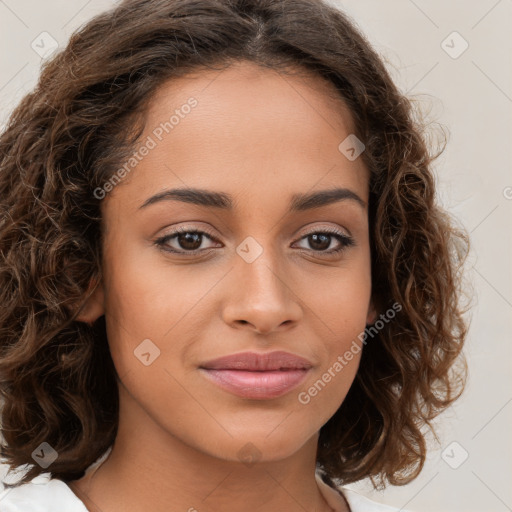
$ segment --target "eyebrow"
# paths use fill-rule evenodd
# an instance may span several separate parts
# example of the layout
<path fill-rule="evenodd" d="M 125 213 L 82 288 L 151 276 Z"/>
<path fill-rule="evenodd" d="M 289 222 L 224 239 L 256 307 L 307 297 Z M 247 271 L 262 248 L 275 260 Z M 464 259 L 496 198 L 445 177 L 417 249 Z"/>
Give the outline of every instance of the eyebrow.
<path fill-rule="evenodd" d="M 233 197 L 226 193 L 194 188 L 177 188 L 163 191 L 152 196 L 145 201 L 138 209 L 142 209 L 159 202 L 173 200 L 184 202 L 206 207 L 211 207 L 232 212 L 235 203 Z M 349 189 L 345 188 L 334 188 L 336 189 L 324 190 L 302 194 L 303 193 L 295 194 L 291 197 L 289 212 L 296 212 L 308 210 L 328 205 L 339 201 L 348 200 L 354 201 L 364 209 L 366 208 L 366 204 L 356 193 Z"/>

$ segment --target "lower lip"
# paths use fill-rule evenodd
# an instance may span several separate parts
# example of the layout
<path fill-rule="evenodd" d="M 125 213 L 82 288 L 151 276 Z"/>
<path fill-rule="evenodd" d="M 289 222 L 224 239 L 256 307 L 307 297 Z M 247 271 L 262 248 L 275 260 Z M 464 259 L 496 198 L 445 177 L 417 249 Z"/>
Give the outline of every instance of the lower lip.
<path fill-rule="evenodd" d="M 306 369 L 299 370 L 253 371 L 231 370 L 217 370 L 201 368 L 201 371 L 217 385 L 227 391 L 244 398 L 257 399 L 269 399 L 279 397 L 287 393 L 299 385 L 306 377 L 309 371 Z"/>

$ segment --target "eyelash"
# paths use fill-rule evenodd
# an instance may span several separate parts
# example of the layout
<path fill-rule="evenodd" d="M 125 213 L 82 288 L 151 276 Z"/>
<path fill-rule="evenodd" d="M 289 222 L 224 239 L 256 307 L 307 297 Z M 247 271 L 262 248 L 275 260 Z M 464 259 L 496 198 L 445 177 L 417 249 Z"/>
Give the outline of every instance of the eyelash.
<path fill-rule="evenodd" d="M 163 236 L 155 240 L 154 244 L 158 246 L 161 250 L 182 256 L 187 257 L 197 256 L 201 252 L 211 251 L 213 249 L 198 249 L 191 251 L 176 251 L 178 250 L 168 248 L 167 242 L 181 234 L 186 233 L 204 235 L 212 241 L 217 241 L 213 235 L 207 231 L 203 231 L 195 229 L 191 229 L 186 227 L 181 227 L 168 234 Z M 328 230 L 324 230 L 312 231 L 306 234 L 297 241 L 299 241 L 314 234 L 320 234 L 329 235 L 335 237 L 341 244 L 338 249 L 332 249 L 328 251 L 319 251 L 304 249 L 301 250 L 306 251 L 311 251 L 323 255 L 334 255 L 340 253 L 350 246 L 354 246 L 355 242 L 353 238 L 336 229 Z"/>

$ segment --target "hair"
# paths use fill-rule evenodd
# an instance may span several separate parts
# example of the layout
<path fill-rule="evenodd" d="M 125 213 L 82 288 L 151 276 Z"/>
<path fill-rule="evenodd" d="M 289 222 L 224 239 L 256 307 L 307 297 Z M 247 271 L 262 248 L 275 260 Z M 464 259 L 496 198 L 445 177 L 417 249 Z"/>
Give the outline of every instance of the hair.
<path fill-rule="evenodd" d="M 15 107 L 0 138 L 0 339 L 1 455 L 11 470 L 26 463 L 29 469 L 16 486 L 44 472 L 31 455 L 42 442 L 48 442 L 59 455 L 48 470 L 53 477 L 68 481 L 76 479 L 113 444 L 118 428 L 118 378 L 109 352 L 104 316 L 90 324 L 75 319 L 102 276 L 102 238 L 100 200 L 94 194 L 131 155 L 142 130 L 147 103 L 165 81 L 202 69 L 225 69 L 235 62 L 247 61 L 282 72 L 309 71 L 333 84 L 351 111 L 357 137 L 366 145 L 361 157 L 370 171 L 369 223 L 371 246 L 372 297 L 381 316 L 391 308 L 397 313 L 364 347 L 356 377 L 342 405 L 320 430 L 316 465 L 328 482 L 350 483 L 369 477 L 376 489 L 407 483 L 417 477 L 424 465 L 427 448 L 425 426 L 438 438 L 431 421 L 462 394 L 467 376 L 467 364 L 462 350 L 468 327 L 463 306 L 463 266 L 469 249 L 468 233 L 437 203 L 432 162 L 447 146 L 434 155 L 427 140 L 426 127 L 416 116 L 413 102 L 398 90 L 377 53 L 346 13 L 322 0 L 127 0 L 95 17 L 73 34 L 67 46 L 43 63 L 37 86 Z"/>

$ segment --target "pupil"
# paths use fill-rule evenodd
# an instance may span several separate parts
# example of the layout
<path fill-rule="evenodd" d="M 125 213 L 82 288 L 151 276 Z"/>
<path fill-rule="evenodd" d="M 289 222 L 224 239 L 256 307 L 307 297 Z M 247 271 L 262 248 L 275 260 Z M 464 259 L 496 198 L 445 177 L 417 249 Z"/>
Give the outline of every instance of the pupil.
<path fill-rule="evenodd" d="M 312 248 L 315 248 L 319 250 L 324 250 L 328 248 L 330 244 L 330 235 L 322 234 L 312 234 L 314 235 L 310 235 L 310 237 L 313 241 L 312 245 L 311 243 Z M 320 247 L 318 247 L 318 244 L 320 244 Z"/>
<path fill-rule="evenodd" d="M 195 250 L 199 248 L 201 244 L 201 239 L 200 241 L 201 235 L 198 233 L 184 233 L 179 235 L 178 241 L 182 248 L 190 250 Z"/>

